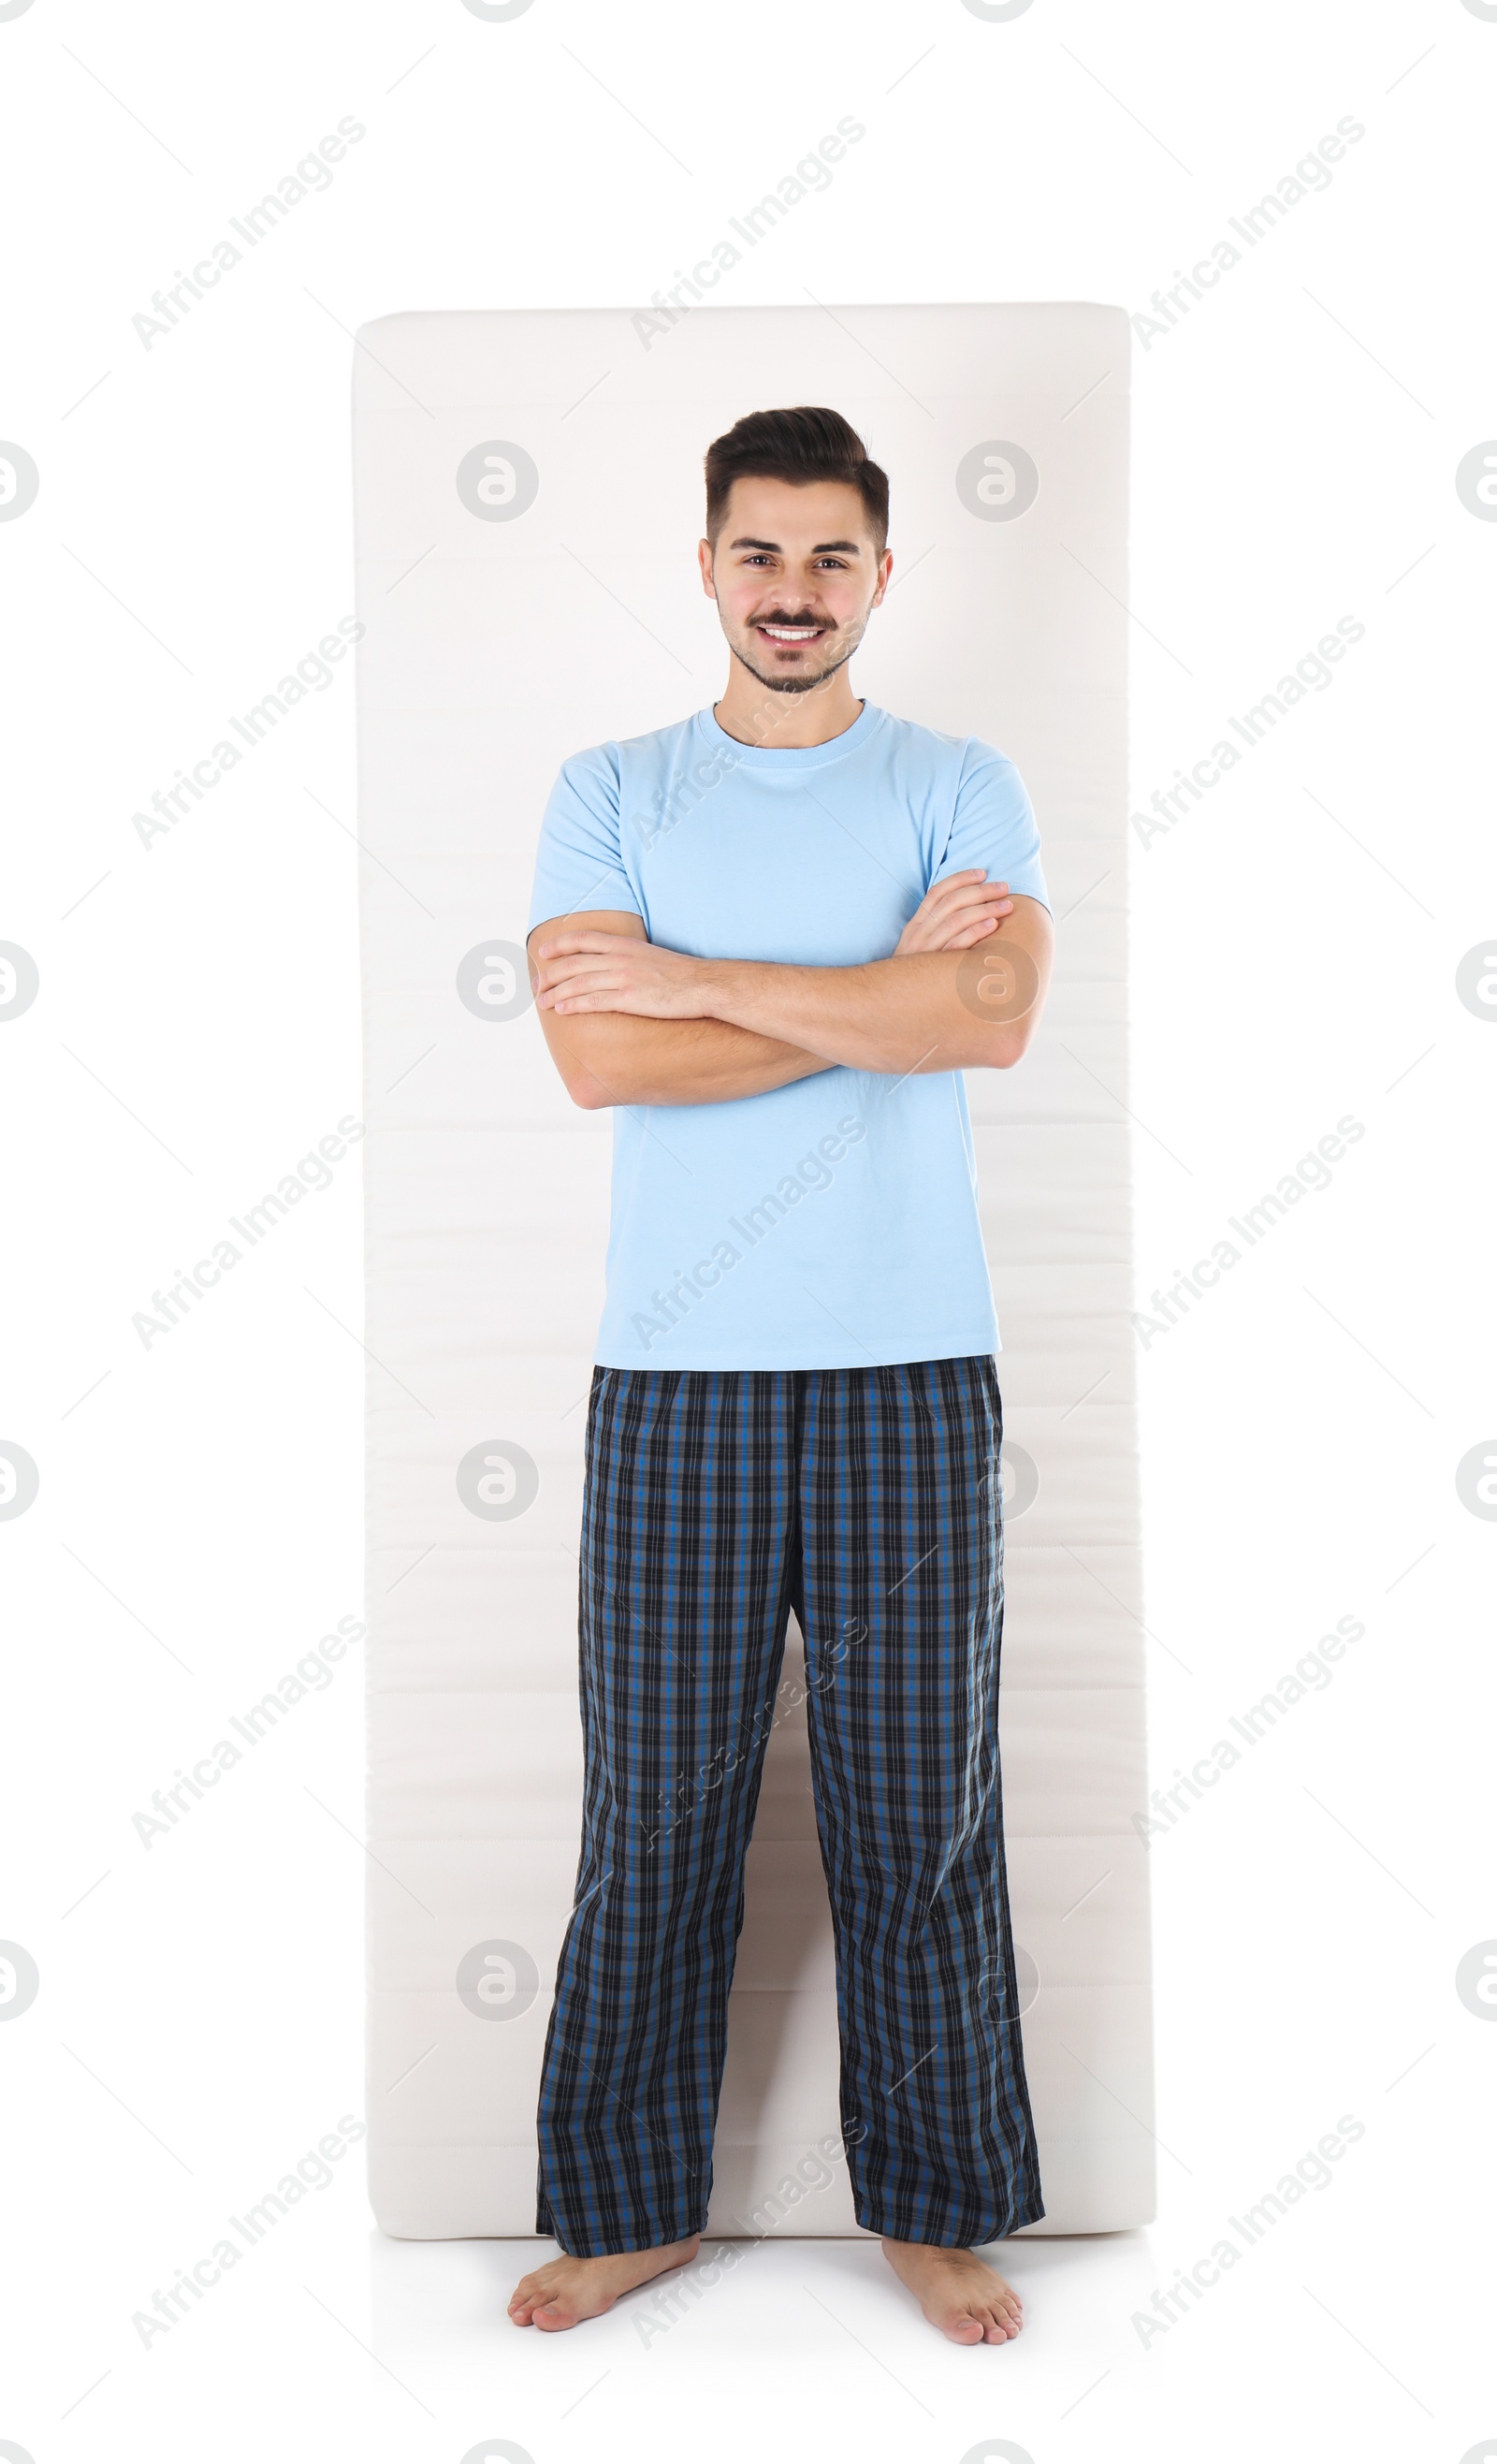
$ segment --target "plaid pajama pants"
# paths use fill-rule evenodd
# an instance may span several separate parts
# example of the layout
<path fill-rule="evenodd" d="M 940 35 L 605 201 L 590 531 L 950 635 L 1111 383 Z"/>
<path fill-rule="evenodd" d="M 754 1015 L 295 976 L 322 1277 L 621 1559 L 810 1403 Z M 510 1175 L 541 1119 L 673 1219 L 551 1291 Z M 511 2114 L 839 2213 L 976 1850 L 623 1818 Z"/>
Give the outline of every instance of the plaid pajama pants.
<path fill-rule="evenodd" d="M 865 1369 L 694 1372 L 595 1368 L 589 1398 L 580 1592 L 580 1691 L 585 1759 L 583 1827 L 575 1902 L 560 1957 L 541 2079 L 537 2229 L 578 2255 L 664 2245 L 705 2230 L 732 1974 L 743 1914 L 743 1873 L 792 1605 L 805 1639 L 807 1721 L 819 1837 L 835 1934 L 843 2130 L 858 2224 L 905 2240 L 964 2247 L 999 2238 L 1045 2214 L 1022 2048 L 1005 1876 L 997 1727 L 1002 1607 L 1002 1409 L 994 1357 L 976 1355 Z"/>

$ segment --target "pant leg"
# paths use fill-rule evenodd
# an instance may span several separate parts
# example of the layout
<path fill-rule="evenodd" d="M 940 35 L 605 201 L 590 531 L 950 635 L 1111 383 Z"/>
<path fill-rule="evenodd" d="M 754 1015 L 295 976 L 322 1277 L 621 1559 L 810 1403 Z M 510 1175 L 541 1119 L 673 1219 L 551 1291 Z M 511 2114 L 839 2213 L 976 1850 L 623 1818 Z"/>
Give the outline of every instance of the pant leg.
<path fill-rule="evenodd" d="M 580 1689 L 585 1763 L 583 1826 L 574 1907 L 562 1946 L 545 2046 L 539 2113 L 538 2228 L 575 2255 L 653 2247 L 705 2229 L 731 1982 L 743 1912 L 743 1868 L 782 1659 L 795 1539 L 798 1383 L 795 1372 L 597 1371 L 589 1401 L 580 1589 Z"/>
<path fill-rule="evenodd" d="M 842 2121 L 858 2223 L 902 2239 L 963 2247 L 998 2238 L 1045 2214 L 1021 2038 L 1005 1874 L 998 1725 L 1002 1601 L 1002 1406 L 992 1356 L 807 1374 L 800 1466 L 810 1742 L 820 1837 L 834 1922 L 842 2051 Z"/>

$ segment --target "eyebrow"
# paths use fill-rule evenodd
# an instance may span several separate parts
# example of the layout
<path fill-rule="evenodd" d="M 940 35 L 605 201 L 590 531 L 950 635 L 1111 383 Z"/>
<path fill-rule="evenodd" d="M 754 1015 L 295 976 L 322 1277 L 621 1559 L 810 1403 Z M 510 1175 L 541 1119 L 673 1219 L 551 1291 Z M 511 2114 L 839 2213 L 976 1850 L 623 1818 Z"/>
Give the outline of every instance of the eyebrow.
<path fill-rule="evenodd" d="M 742 548 L 779 553 L 783 552 L 780 543 L 765 539 L 745 537 L 737 539 L 730 542 L 731 549 Z M 809 553 L 817 555 L 835 551 L 856 555 L 860 553 L 859 542 L 848 539 L 837 539 L 817 544 Z"/>

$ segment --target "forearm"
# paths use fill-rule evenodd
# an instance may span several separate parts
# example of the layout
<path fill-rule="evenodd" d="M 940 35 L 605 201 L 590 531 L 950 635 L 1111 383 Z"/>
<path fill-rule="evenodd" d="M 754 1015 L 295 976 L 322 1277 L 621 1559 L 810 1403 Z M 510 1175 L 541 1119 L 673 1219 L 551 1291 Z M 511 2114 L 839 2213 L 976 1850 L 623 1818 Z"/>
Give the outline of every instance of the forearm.
<path fill-rule="evenodd" d="M 957 955 L 943 952 L 895 957 L 845 967 L 813 967 L 737 960 L 708 961 L 703 968 L 703 1009 L 714 1019 L 791 1043 L 831 1064 L 880 1074 L 930 1073 L 974 1066 L 1006 1066 L 1021 1055 L 1025 1042 L 1024 1028 L 984 1017 L 969 997 L 981 975 Z"/>
<path fill-rule="evenodd" d="M 643 1105 L 687 1105 L 728 1101 L 768 1091 L 833 1066 L 818 1054 L 754 1029 L 707 1016 L 671 1021 L 618 1013 L 559 1018 L 546 1015 L 547 1040 L 573 1100 L 584 1109 Z"/>
<path fill-rule="evenodd" d="M 968 875 L 928 895 L 891 957 L 849 966 L 814 966 L 700 957 L 648 943 L 641 930 L 620 933 L 581 920 L 537 929 L 535 985 L 542 1024 L 574 1100 L 582 1104 L 712 1102 L 762 1091 L 834 1065 L 893 1077 L 1008 1066 L 1022 1057 L 1043 1004 L 1053 946 L 1051 920 L 1043 901 L 983 899 Z M 1002 906 L 992 931 L 957 924 L 944 907 Z M 933 951 L 911 948 L 908 937 L 936 899 L 925 928 L 950 933 L 951 939 Z M 571 1054 L 559 1042 L 576 1028 L 579 1038 Z M 715 1041 L 712 1027 L 749 1042 Z"/>

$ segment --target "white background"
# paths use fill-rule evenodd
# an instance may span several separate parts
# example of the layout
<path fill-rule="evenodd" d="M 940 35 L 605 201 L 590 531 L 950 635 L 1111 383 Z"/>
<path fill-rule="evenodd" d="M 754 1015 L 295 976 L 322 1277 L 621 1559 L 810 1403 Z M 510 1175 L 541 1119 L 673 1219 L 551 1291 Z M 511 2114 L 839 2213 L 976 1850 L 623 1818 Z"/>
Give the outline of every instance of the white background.
<path fill-rule="evenodd" d="M 1457 1962 L 1497 1933 L 1488 1785 L 1493 1524 L 1459 1500 L 1456 1465 L 1495 1430 L 1489 1267 L 1492 1023 L 1456 997 L 1457 965 L 1496 924 L 1487 751 L 1496 526 L 1462 506 L 1456 465 L 1497 429 L 1490 265 L 1497 13 L 1454 0 L 1223 11 L 1046 0 L 995 24 L 954 0 L 772 11 L 537 0 L 514 22 L 484 23 L 458 1 L 231 12 L 38 0 L 0 18 L 7 295 L 0 430 L 38 466 L 37 501 L 1 530 L 9 847 L 0 935 L 35 959 L 41 991 L 4 1029 L 10 1336 L 1 1436 L 40 1466 L 36 1503 L 0 1528 L 9 1614 L 2 1934 L 37 1961 L 37 1999 L 1 2030 L 10 2269 L 0 2456 L 464 2458 L 685 2454 L 932 2459 L 1189 2455 L 1460 2459 L 1497 2453 L 1486 2256 L 1494 2029 L 1457 1995 Z M 1145 2233 L 1014 2248 L 1028 2323 L 1013 2346 L 948 2349 L 867 2243 L 769 2245 L 647 2346 L 630 2307 L 561 2338 L 511 2329 L 503 2301 L 539 2245 L 395 2246 L 371 2231 L 357 2150 L 148 2348 L 131 2320 L 361 2102 L 362 1707 L 359 1654 L 148 1850 L 131 1818 L 362 1600 L 358 1150 L 179 1327 L 143 1346 L 131 1318 L 359 1102 L 351 662 L 148 850 L 131 822 L 351 609 L 348 397 L 353 328 L 399 308 L 645 304 L 850 112 L 868 136 L 713 296 L 740 301 L 1103 300 L 1141 313 L 1346 116 L 1366 134 L 1213 291 L 1134 349 L 1134 805 L 1140 810 L 1345 615 L 1366 637 L 1197 808 L 1133 855 L 1139 1309 L 1350 1112 L 1366 1133 L 1313 1193 L 1141 1359 L 1154 1765 L 1166 1785 L 1343 1616 L 1366 1627 L 1335 1673 L 1155 1843 L 1161 2218 Z M 131 321 L 348 114 L 366 128 L 331 179 L 147 349 Z M 1134 2317 L 1347 2114 L 1364 2136 L 1222 2280 L 1145 2342 Z"/>

